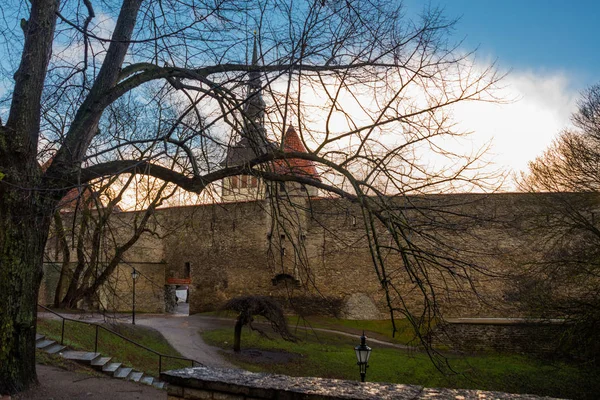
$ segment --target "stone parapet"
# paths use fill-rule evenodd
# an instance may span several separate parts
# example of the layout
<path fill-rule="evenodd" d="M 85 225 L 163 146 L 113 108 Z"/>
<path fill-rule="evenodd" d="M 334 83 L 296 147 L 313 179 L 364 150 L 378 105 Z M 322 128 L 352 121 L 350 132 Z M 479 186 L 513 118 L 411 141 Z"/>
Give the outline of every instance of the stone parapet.
<path fill-rule="evenodd" d="M 168 390 L 169 400 L 182 399 L 201 400 L 248 400 L 271 399 L 296 400 L 323 400 L 346 399 L 352 400 L 407 399 L 542 399 L 537 396 L 473 390 L 426 388 L 416 385 L 377 383 L 306 377 L 296 377 L 250 372 L 242 370 L 197 367 L 163 372 L 160 378 L 169 383 Z"/>

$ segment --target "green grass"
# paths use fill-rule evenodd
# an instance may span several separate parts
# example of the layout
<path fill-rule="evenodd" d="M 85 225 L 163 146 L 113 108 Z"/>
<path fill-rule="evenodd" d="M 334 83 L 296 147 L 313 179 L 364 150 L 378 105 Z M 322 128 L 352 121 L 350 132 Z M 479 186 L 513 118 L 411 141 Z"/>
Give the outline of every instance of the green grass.
<path fill-rule="evenodd" d="M 289 326 L 292 330 L 296 327 L 307 329 L 315 328 L 330 329 L 353 334 L 360 336 L 364 330 L 367 336 L 395 343 L 418 346 L 419 342 L 415 335 L 413 328 L 406 319 L 399 319 L 395 320 L 396 332 L 394 335 L 392 323 L 389 319 L 385 320 L 354 320 L 340 319 L 332 317 L 318 316 L 301 317 L 299 316 L 287 316 Z M 230 311 L 215 311 L 202 313 L 204 315 L 232 319 L 237 318 L 237 313 Z M 259 322 L 265 322 L 262 317 L 258 316 L 254 318 Z"/>
<path fill-rule="evenodd" d="M 356 334 L 358 337 L 364 331 L 367 336 L 395 343 L 411 345 L 419 345 L 418 340 L 415 335 L 413 328 L 406 319 L 399 319 L 395 320 L 396 332 L 393 336 L 393 328 L 391 320 L 354 320 L 338 319 L 330 317 L 313 316 L 304 318 L 296 316 L 287 318 L 290 326 L 308 327 L 330 329 Z"/>
<path fill-rule="evenodd" d="M 550 363 L 519 355 L 492 354 L 472 356 L 452 356 L 448 359 L 456 374 L 441 374 L 425 354 L 374 346 L 367 373 L 367 380 L 373 381 L 423 385 L 427 387 L 442 387 L 489 390 L 516 393 L 526 393 L 557 397 L 585 399 L 595 398 L 600 389 L 600 372 L 559 362 Z M 263 362 L 256 356 L 237 355 L 228 350 L 225 355 L 230 361 L 242 368 L 258 372 L 276 373 L 297 376 L 317 376 L 329 378 L 358 379 L 358 370 L 353 349 L 357 343 L 355 339 L 337 335 L 318 333 L 318 339 L 308 333 L 301 336 L 302 342 L 293 343 L 280 340 L 268 340 L 245 328 L 242 337 L 242 349 L 256 349 L 281 352 L 288 356 L 281 362 L 270 359 Z M 202 333 L 204 340 L 209 344 L 230 350 L 233 339 L 233 329 L 221 329 Z"/>
<path fill-rule="evenodd" d="M 158 376 L 158 369 L 159 357 L 152 353 L 102 329 L 98 329 L 98 351 L 104 355 L 113 357 L 113 360 L 135 368 L 151 375 Z M 122 324 L 105 324 L 104 326 L 142 345 L 162 354 L 174 356 L 181 356 L 166 340 L 159 332 L 151 328 Z M 96 330 L 95 326 L 71 321 L 65 321 L 64 344 L 75 350 L 94 351 Z M 59 342 L 61 337 L 61 320 L 38 319 L 37 332 Z M 189 362 L 167 358 L 162 359 L 162 370 L 178 369 L 191 366 Z"/>

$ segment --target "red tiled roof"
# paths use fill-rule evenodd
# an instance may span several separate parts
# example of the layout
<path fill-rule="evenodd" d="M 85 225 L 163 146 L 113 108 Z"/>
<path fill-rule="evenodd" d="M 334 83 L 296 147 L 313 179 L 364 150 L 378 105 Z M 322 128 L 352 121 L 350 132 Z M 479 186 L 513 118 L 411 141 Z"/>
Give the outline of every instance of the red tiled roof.
<path fill-rule="evenodd" d="M 62 198 L 57 206 L 61 212 L 73 211 L 76 209 L 78 201 L 80 197 L 82 202 L 87 200 L 91 195 L 91 191 L 86 188 L 82 188 L 81 193 L 78 188 L 73 188 L 68 191 L 66 195 Z M 43 164 L 41 166 L 42 171 L 45 173 L 52 163 L 55 157 L 52 157 Z"/>
<path fill-rule="evenodd" d="M 313 161 L 296 158 L 289 158 L 275 161 L 275 172 L 280 174 L 304 176 L 321 181 Z M 291 125 L 284 135 L 283 148 L 284 152 L 293 152 L 308 153 L 300 138 L 293 127 Z"/>

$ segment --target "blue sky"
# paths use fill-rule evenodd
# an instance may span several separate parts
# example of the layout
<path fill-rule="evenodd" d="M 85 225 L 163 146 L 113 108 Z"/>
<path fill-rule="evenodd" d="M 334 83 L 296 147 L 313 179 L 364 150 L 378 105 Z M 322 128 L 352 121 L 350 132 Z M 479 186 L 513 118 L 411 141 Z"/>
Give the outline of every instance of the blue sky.
<path fill-rule="evenodd" d="M 542 154 L 562 130 L 570 127 L 570 116 L 576 109 L 576 103 L 581 91 L 593 84 L 600 83 L 600 0 L 574 0 L 570 1 L 544 0 L 433 0 L 429 2 L 414 0 L 404 0 L 408 16 L 416 15 L 428 4 L 442 8 L 447 18 L 460 18 L 455 28 L 455 40 L 464 40 L 462 46 L 466 51 L 478 48 L 477 61 L 482 67 L 495 60 L 500 71 L 509 73 L 503 82 L 504 89 L 499 94 L 508 104 L 462 104 L 456 107 L 455 118 L 464 130 L 473 132 L 473 147 L 478 148 L 492 143 L 488 158 L 498 167 L 515 172 L 527 170 L 527 162 Z"/>
<path fill-rule="evenodd" d="M 456 27 L 456 38 L 465 38 L 465 45 L 470 48 L 479 47 L 481 55 L 497 58 L 501 67 L 509 69 L 528 69 L 544 73 L 555 70 L 568 74 L 572 80 L 571 85 L 583 87 L 600 81 L 600 1 L 596 0 L 465 0 L 432 0 L 430 5 L 443 7 L 448 18 L 461 18 Z M 415 0 L 406 0 L 405 3 L 411 12 L 421 9 L 423 2 Z"/>
<path fill-rule="evenodd" d="M 428 4 L 441 7 L 448 18 L 460 18 L 455 28 L 454 40 L 464 40 L 463 47 L 465 51 L 479 47 L 476 62 L 483 68 L 496 59 L 499 71 L 509 73 L 502 83 L 505 88 L 496 95 L 507 100 L 507 104 L 479 103 L 460 104 L 455 108 L 455 118 L 465 131 L 473 132 L 473 147 L 477 149 L 492 143 L 489 160 L 501 168 L 506 168 L 516 172 L 527 168 L 527 163 L 542 153 L 561 131 L 569 126 L 571 114 L 576 111 L 576 102 L 580 92 L 587 87 L 600 82 L 600 0 L 403 0 L 409 17 L 417 14 Z M 0 48 L 0 54 L 4 54 L 4 49 Z M 3 88 L 0 83 L 0 95 Z"/>

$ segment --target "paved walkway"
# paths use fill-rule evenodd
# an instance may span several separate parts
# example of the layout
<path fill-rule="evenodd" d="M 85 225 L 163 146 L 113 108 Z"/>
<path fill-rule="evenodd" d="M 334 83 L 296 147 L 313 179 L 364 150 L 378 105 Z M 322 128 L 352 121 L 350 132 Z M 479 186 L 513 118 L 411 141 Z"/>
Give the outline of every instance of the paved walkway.
<path fill-rule="evenodd" d="M 198 315 L 189 316 L 185 315 L 173 314 L 175 315 L 145 315 L 135 319 L 137 324 L 153 328 L 160 332 L 175 349 L 181 353 L 184 357 L 193 359 L 207 366 L 213 367 L 232 368 L 236 368 L 234 365 L 226 361 L 219 353 L 217 348 L 206 344 L 200 336 L 200 332 L 226 327 L 231 327 L 233 333 L 234 321 L 229 319 L 209 318 Z"/>
<path fill-rule="evenodd" d="M 153 328 L 160 332 L 165 338 L 183 357 L 192 359 L 210 367 L 237 368 L 232 364 L 226 361 L 219 353 L 219 348 L 207 345 L 201 337 L 199 332 L 227 327 L 231 327 L 233 333 L 234 321 L 230 319 L 206 317 L 199 315 L 189 315 L 182 313 L 174 314 L 136 314 L 136 324 Z M 91 322 L 104 322 L 108 320 L 121 323 L 131 323 L 131 314 L 114 314 L 105 316 L 99 313 L 78 313 L 68 314 L 62 313 L 64 317 Z M 39 312 L 38 316 L 42 318 L 57 319 L 56 315 L 46 312 Z"/>

